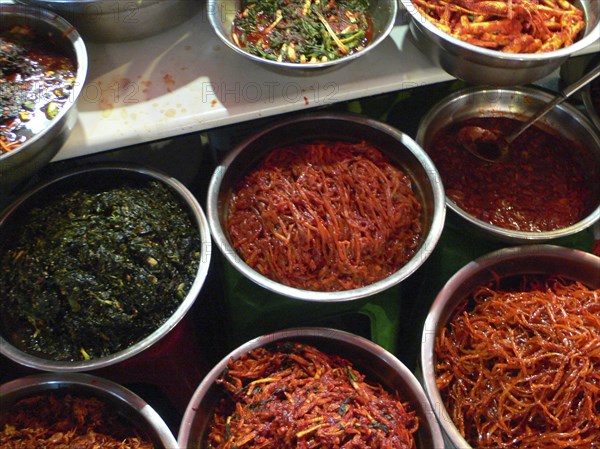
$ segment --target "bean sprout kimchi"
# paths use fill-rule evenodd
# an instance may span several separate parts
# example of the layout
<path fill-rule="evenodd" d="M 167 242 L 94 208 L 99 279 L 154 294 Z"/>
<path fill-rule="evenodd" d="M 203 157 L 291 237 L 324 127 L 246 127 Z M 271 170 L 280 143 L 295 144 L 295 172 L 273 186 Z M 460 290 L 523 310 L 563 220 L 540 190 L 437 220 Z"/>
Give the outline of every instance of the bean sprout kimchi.
<path fill-rule="evenodd" d="M 309 345 L 287 342 L 270 349 L 257 348 L 236 360 L 231 360 L 226 370 L 218 380 L 227 393 L 227 397 L 221 401 L 211 422 L 207 442 L 208 449 L 332 449 L 341 448 L 364 449 L 416 449 L 415 436 L 419 423 L 415 412 L 394 393 L 388 392 L 379 384 L 369 382 L 349 361 L 338 356 L 328 355 Z"/>
<path fill-rule="evenodd" d="M 413 4 L 423 16 L 441 30 L 455 38 L 477 46 L 509 53 L 533 53 L 554 51 L 572 44 L 579 38 L 579 34 L 585 27 L 584 12 L 567 0 L 412 0 Z"/>
<path fill-rule="evenodd" d="M 4 29 L 0 28 L 0 155 L 16 149 L 32 137 L 45 129 L 56 116 L 69 99 L 76 80 L 75 67 L 70 58 L 58 52 L 51 35 L 40 35 L 26 25 Z"/>
<path fill-rule="evenodd" d="M 227 226 L 233 247 L 249 266 L 273 280 L 297 288 L 316 291 L 339 291 L 362 287 L 387 277 L 406 264 L 419 246 L 421 233 L 421 206 L 411 188 L 411 180 L 404 172 L 390 163 L 378 149 L 363 141 L 358 143 L 340 142 L 317 142 L 277 148 L 269 153 L 259 166 L 242 180 L 232 194 L 229 203 Z"/>
<path fill-rule="evenodd" d="M 0 416 L 0 447 L 4 449 L 63 449 L 67 448 L 88 449 L 153 449 L 154 445 L 150 442 L 127 421 L 106 403 L 98 398 L 78 396 L 71 394 L 50 393 L 37 395 L 22 399 Z"/>
<path fill-rule="evenodd" d="M 494 286 L 482 287 L 460 306 L 436 340 L 435 347 L 437 383 L 452 421 L 472 447 L 480 449 L 596 449 L 600 443 L 600 290 L 591 289 L 579 283 L 551 277 L 542 285 L 519 289 L 504 289 Z"/>
<path fill-rule="evenodd" d="M 467 213 L 483 221 L 502 228 L 530 232 L 545 232 L 564 228 L 579 222 L 591 210 L 593 198 L 590 178 L 579 159 L 585 151 L 576 143 L 536 127 L 530 127 L 509 146 L 509 159 L 501 163 L 489 163 L 478 158 L 463 148 L 457 139 L 459 132 L 470 126 L 479 126 L 498 135 L 506 135 L 522 122 L 504 117 L 480 117 L 458 122 L 440 130 L 433 138 L 427 149 L 441 176 L 447 196 Z"/>
<path fill-rule="evenodd" d="M 236 45 L 252 54 L 263 58 L 280 62 L 305 63 L 314 63 L 331 61 L 362 50 L 367 46 L 372 36 L 372 25 L 368 14 L 369 0 L 330 0 L 326 1 L 312 0 L 251 0 L 242 2 L 242 7 L 235 17 L 233 24 L 232 36 Z"/>

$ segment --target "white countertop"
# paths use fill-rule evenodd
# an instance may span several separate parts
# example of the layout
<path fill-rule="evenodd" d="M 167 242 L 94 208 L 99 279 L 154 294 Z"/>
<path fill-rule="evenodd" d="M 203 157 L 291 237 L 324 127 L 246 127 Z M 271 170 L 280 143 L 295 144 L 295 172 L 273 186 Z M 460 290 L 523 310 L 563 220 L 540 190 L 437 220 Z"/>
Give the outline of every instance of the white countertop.
<path fill-rule="evenodd" d="M 54 160 L 60 160 L 242 122 L 258 118 L 399 90 L 450 80 L 452 77 L 431 63 L 411 42 L 407 24 L 396 24 L 390 36 L 375 49 L 345 66 L 316 76 L 291 76 L 273 72 L 256 63 L 248 61 L 224 45 L 213 31 L 204 9 L 181 25 L 150 38 L 124 43 L 86 43 L 89 56 L 88 78 L 78 101 L 78 121 L 69 138 Z M 600 49 L 599 45 L 585 50 L 591 52 Z"/>

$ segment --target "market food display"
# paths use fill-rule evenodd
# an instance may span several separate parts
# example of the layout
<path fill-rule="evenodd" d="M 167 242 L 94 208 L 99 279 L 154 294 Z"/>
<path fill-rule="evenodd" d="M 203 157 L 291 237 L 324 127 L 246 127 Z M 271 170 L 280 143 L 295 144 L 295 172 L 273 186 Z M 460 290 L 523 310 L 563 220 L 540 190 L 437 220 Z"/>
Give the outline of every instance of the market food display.
<path fill-rule="evenodd" d="M 508 0 L 491 1 L 487 0 L 412 0 L 414 7 L 428 20 L 441 30 L 453 37 L 473 45 L 509 53 L 540 53 L 554 51 L 568 46 L 575 42 L 586 25 L 584 12 L 570 1 L 548 0 L 541 2 L 530 0 L 515 2 Z"/>
<path fill-rule="evenodd" d="M 69 393 L 44 393 L 21 399 L 0 416 L 0 446 L 4 449 L 32 449 L 36 448 L 55 449 L 69 448 L 88 449 L 154 449 L 154 445 L 127 420 L 104 401 L 92 396 L 81 396 Z"/>
<path fill-rule="evenodd" d="M 201 243 L 198 229 L 180 201 L 166 185 L 154 180 L 125 180 L 108 185 L 98 182 L 87 187 L 55 191 L 51 194 L 41 195 L 11 217 L 11 227 L 4 225 L 0 245 L 0 297 L 0 316 L 4 338 L 23 351 L 49 359 L 75 361 L 102 357 L 125 349 L 154 332 L 175 312 L 186 296 L 196 276 L 200 260 Z"/>
<path fill-rule="evenodd" d="M 29 139 L 45 129 L 58 114 L 65 103 L 73 100 L 72 93 L 76 77 L 76 68 L 70 57 L 60 52 L 57 45 L 54 45 L 52 37 L 37 32 L 27 25 L 6 28 L 0 26 L 0 152 L 1 155 L 17 148 Z"/>
<path fill-rule="evenodd" d="M 421 238 L 421 205 L 412 190 L 410 177 L 389 161 L 377 148 L 366 142 L 322 141 L 275 148 L 247 175 L 240 180 L 230 196 L 226 221 L 226 226 L 232 246 L 248 265 L 270 279 L 297 288 L 316 291 L 335 291 L 355 289 L 378 281 L 390 275 L 406 264 L 417 249 Z"/>
<path fill-rule="evenodd" d="M 309 0 L 277 1 L 252 0 L 243 2 L 233 22 L 232 38 L 236 45 L 254 55 L 279 62 L 312 63 L 332 61 L 362 50 L 369 44 L 372 32 L 372 23 L 368 14 L 369 0 L 335 0 L 324 2 Z"/>
<path fill-rule="evenodd" d="M 600 391 L 598 387 L 600 368 L 600 291 L 563 277 L 527 275 L 499 279 L 478 289 L 459 305 L 434 342 L 436 382 L 450 417 L 470 446 L 482 449 L 553 449 L 557 447 L 588 449 L 600 441 Z"/>
<path fill-rule="evenodd" d="M 345 447 L 377 449 L 389 448 L 416 449 L 415 434 L 420 424 L 412 408 L 395 393 L 386 391 L 380 384 L 370 382 L 344 358 L 327 354 L 310 345 L 290 342 L 280 342 L 271 348 L 259 347 L 237 359 L 229 361 L 227 369 L 218 380 L 228 395 L 220 403 L 211 422 L 206 444 L 209 449 L 231 449 L 237 447 L 252 449 L 285 449 L 318 447 L 322 449 Z"/>
<path fill-rule="evenodd" d="M 578 158 L 577 144 L 557 134 L 535 127 L 529 128 L 510 145 L 508 159 L 499 163 L 490 163 L 476 157 L 463 148 L 458 137 L 462 131 L 472 126 L 478 126 L 498 135 L 506 135 L 521 122 L 507 117 L 476 117 L 452 124 L 440 130 L 432 139 L 426 150 L 439 170 L 447 196 L 468 214 L 483 221 L 502 228 L 530 232 L 541 232 L 565 228 L 581 220 L 590 211 L 592 194 L 590 183 L 586 176 L 584 168 Z"/>

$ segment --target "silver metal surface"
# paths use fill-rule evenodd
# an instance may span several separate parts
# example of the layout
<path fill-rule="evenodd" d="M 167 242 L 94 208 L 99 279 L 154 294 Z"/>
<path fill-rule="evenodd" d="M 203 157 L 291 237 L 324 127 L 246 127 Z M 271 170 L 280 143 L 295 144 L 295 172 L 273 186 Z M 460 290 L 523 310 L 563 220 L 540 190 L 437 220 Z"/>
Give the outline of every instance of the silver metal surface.
<path fill-rule="evenodd" d="M 156 411 L 141 398 L 126 388 L 109 380 L 87 374 L 73 373 L 52 373 L 50 374 L 38 374 L 20 378 L 0 385 L 0 415 L 4 414 L 19 400 L 35 395 L 47 393 L 67 393 L 92 396 L 98 398 L 113 407 L 115 412 L 129 420 L 141 434 L 148 437 L 156 449 L 179 449 L 175 438 L 166 424 Z"/>
<path fill-rule="evenodd" d="M 14 24 L 27 25 L 42 35 L 52 33 L 61 46 L 60 51 L 71 57 L 76 66 L 76 79 L 74 87 L 69 99 L 61 108 L 59 112 L 50 123 L 48 127 L 35 135 L 13 151 L 0 155 L 0 195 L 10 193 L 21 183 L 27 180 L 35 173 L 40 170 L 55 156 L 66 140 L 77 120 L 76 102 L 83 88 L 88 68 L 88 56 L 83 40 L 70 23 L 53 13 L 20 5 L 6 4 L 0 4 L 0 18 L 2 27 L 9 27 Z"/>
<path fill-rule="evenodd" d="M 504 229 L 475 218 L 461 209 L 450 198 L 446 198 L 447 206 L 463 220 L 469 229 L 486 237 L 513 244 L 541 243 L 575 234 L 587 228 L 600 219 L 600 186 L 597 181 L 600 177 L 600 137 L 590 122 L 581 112 L 571 105 L 564 103 L 555 107 L 540 121 L 539 125 L 554 131 L 569 140 L 579 143 L 580 147 L 578 157 L 586 172 L 592 191 L 591 206 L 585 217 L 571 226 L 558 230 L 543 232 L 527 232 Z M 519 88 L 495 89 L 477 88 L 462 90 L 447 97 L 435 105 L 421 120 L 417 133 L 416 140 L 426 151 L 437 132 L 452 123 L 456 123 L 472 117 L 499 116 L 524 120 L 554 98 L 552 94 L 538 89 L 524 87 Z"/>
<path fill-rule="evenodd" d="M 592 86 L 598 86 L 600 83 L 599 79 L 587 85 L 585 89 L 582 92 L 582 97 L 585 109 L 592 122 L 593 122 L 599 133 L 600 131 L 600 111 L 596 109 L 592 99 L 591 90 Z M 586 68 L 586 71 L 596 66 L 600 65 L 600 54 L 597 55 L 591 60 Z"/>
<path fill-rule="evenodd" d="M 135 40 L 157 34 L 188 19 L 201 10 L 203 2 L 199 0 L 16 0 L 16 1 L 36 7 L 55 11 L 68 20 L 74 25 L 86 40 L 102 42 L 117 42 Z"/>
<path fill-rule="evenodd" d="M 533 245 L 501 249 L 482 257 L 466 265 L 451 278 L 447 282 L 436 298 L 430 309 L 423 328 L 420 364 L 424 381 L 423 385 L 449 444 L 446 449 L 471 449 L 470 445 L 466 442 L 452 421 L 448 412 L 444 407 L 442 398 L 436 384 L 434 347 L 436 338 L 452 316 L 456 307 L 476 288 L 499 278 L 527 274 L 560 274 L 572 279 L 578 280 L 592 288 L 600 288 L 600 278 L 598 274 L 600 258 L 585 252 L 552 245 Z"/>
<path fill-rule="evenodd" d="M 309 301 L 328 302 L 346 301 L 374 295 L 399 283 L 415 271 L 430 256 L 442 232 L 445 216 L 444 192 L 436 168 L 423 150 L 407 135 L 386 124 L 357 115 L 328 113 L 320 113 L 292 118 L 273 125 L 255 134 L 233 149 L 216 169 L 210 181 L 207 202 L 207 214 L 213 240 L 230 263 L 247 278 L 267 289 L 288 297 Z M 411 178 L 413 190 L 422 206 L 422 243 L 418 250 L 407 264 L 389 277 L 367 286 L 351 290 L 334 292 L 322 292 L 302 290 L 278 283 L 260 274 L 246 264 L 237 254 L 230 244 L 225 226 L 228 199 L 236 183 L 268 152 L 277 147 L 299 142 L 315 140 L 367 140 L 385 154 Z"/>
<path fill-rule="evenodd" d="M 501 86 L 515 86 L 527 84 L 542 79 L 556 69 L 572 54 L 597 41 L 600 34 L 600 0 L 576 0 L 574 4 L 584 11 L 586 26 L 581 39 L 569 46 L 552 52 L 527 54 L 510 54 L 480 47 L 459 40 L 442 31 L 424 17 L 413 5 L 411 0 L 400 0 L 404 8 L 410 16 L 409 29 L 417 47 L 435 63 L 451 75 L 477 85 Z"/>
<path fill-rule="evenodd" d="M 221 386 L 216 383 L 216 379 L 223 373 L 230 359 L 237 359 L 251 350 L 283 341 L 300 342 L 312 345 L 326 353 L 338 355 L 351 361 L 356 369 L 367 376 L 369 380 L 381 383 L 386 389 L 399 392 L 401 398 L 411 404 L 419 419 L 419 429 L 416 435 L 417 448 L 422 449 L 444 449 L 441 430 L 435 418 L 430 405 L 420 384 L 410 370 L 393 355 L 381 347 L 366 339 L 347 332 L 333 329 L 317 327 L 290 329 L 258 337 L 242 345 L 223 358 L 206 376 L 196 390 L 184 414 L 178 436 L 178 443 L 180 447 L 188 449 L 198 449 L 202 447 L 215 405 L 223 395 Z"/>
<path fill-rule="evenodd" d="M 208 12 L 209 20 L 217 36 L 230 48 L 245 58 L 278 72 L 293 75 L 321 74 L 326 70 L 337 68 L 365 55 L 375 48 L 386 38 L 393 28 L 398 9 L 397 0 L 371 0 L 368 13 L 372 20 L 373 32 L 371 41 L 366 48 L 360 51 L 333 61 L 305 64 L 272 61 L 248 53 L 235 44 L 232 38 L 232 26 L 235 15 L 241 7 L 241 0 L 208 0 Z"/>
<path fill-rule="evenodd" d="M 196 276 L 187 294 L 173 315 L 151 334 L 128 348 L 105 357 L 91 359 L 84 361 L 63 361 L 51 360 L 27 353 L 14 346 L 3 334 L 3 330 L 0 327 L 0 354 L 22 365 L 44 371 L 67 372 L 89 371 L 113 365 L 128 359 L 146 350 L 163 338 L 182 320 L 197 299 L 208 272 L 211 255 L 211 239 L 207 220 L 199 204 L 194 196 L 185 186 L 175 179 L 153 170 L 125 165 L 105 165 L 85 168 L 84 167 L 68 172 L 34 187 L 15 200 L 0 216 L 0 236 L 3 229 L 7 228 L 18 212 L 41 195 L 52 194 L 56 189 L 71 188 L 94 185 L 98 183 L 115 182 L 116 186 L 123 179 L 142 180 L 157 180 L 172 190 L 176 197 L 179 198 L 197 227 L 201 241 L 201 255 Z"/>

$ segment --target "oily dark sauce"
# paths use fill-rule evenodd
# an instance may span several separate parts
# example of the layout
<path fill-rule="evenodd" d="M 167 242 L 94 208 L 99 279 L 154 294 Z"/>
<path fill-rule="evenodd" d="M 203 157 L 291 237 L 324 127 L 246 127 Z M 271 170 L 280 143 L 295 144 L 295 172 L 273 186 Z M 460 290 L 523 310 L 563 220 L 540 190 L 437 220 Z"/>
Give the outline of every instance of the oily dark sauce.
<path fill-rule="evenodd" d="M 481 220 L 502 228 L 521 231 L 536 232 L 550 231 L 567 227 L 581 220 L 590 209 L 593 194 L 584 169 L 578 158 L 578 144 L 558 135 L 536 127 L 529 128 L 510 146 L 508 159 L 500 163 L 489 163 L 476 157 L 463 148 L 457 139 L 458 130 L 467 125 L 479 126 L 506 135 L 521 122 L 514 119 L 503 117 L 470 118 L 440 130 L 428 146 L 427 150 L 439 171 L 448 197 L 467 213 Z"/>
<path fill-rule="evenodd" d="M 130 180 L 103 186 L 102 178 L 88 175 L 89 187 L 69 188 L 66 182 L 48 194 L 41 194 L 12 215 L 8 223 L 3 224 L 0 245 L 0 313 L 3 337 L 23 351 L 48 359 L 76 361 L 102 357 L 126 349 L 158 329 L 177 309 L 187 294 L 195 278 L 200 258 L 200 237 L 196 226 L 185 208 L 167 186 L 156 181 Z"/>
<path fill-rule="evenodd" d="M 58 45 L 53 36 L 37 32 L 27 26 L 0 26 L 0 155 L 16 149 L 29 139 L 46 129 L 67 102 L 72 101 L 71 95 L 76 81 L 76 68 L 71 56 Z"/>

